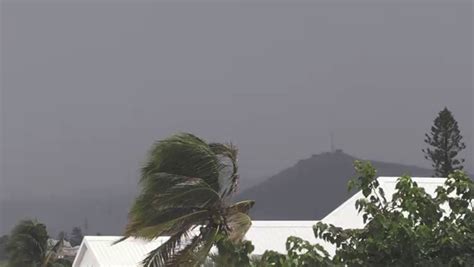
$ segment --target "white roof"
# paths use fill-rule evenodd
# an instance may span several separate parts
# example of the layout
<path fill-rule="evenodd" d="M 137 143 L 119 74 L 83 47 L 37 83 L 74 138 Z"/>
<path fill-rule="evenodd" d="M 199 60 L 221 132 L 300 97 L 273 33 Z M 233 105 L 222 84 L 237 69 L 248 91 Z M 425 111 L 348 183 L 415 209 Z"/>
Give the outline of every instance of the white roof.
<path fill-rule="evenodd" d="M 355 205 L 356 201 L 364 197 L 361 191 L 359 191 L 333 211 L 321 220 L 322 222 L 344 228 L 360 228 L 364 227 L 362 216 L 356 211 Z M 411 179 L 418 184 L 418 186 L 423 188 L 429 194 L 434 197 L 436 188 L 443 185 L 446 179 L 447 178 L 426 178 L 416 177 Z M 395 186 L 399 177 L 379 177 L 378 180 L 380 186 L 384 191 L 387 201 L 391 200 L 392 196 L 395 192 Z"/>
<path fill-rule="evenodd" d="M 168 237 L 164 237 L 151 241 L 145 241 L 141 239 L 130 238 L 112 246 L 115 241 L 119 240 L 122 236 L 85 236 L 74 261 L 73 267 L 105 266 L 110 267 L 114 266 L 118 267 L 133 266 L 137 266 L 145 257 L 150 251 L 156 248 L 168 239 Z M 289 236 L 297 236 L 312 242 L 316 241 L 313 234 L 312 227 L 317 221 L 253 221 L 252 226 L 247 233 L 246 239 L 251 241 L 255 248 L 253 254 L 260 255 L 267 250 L 273 250 L 282 253 L 286 253 L 285 245 L 286 241 Z"/>
<path fill-rule="evenodd" d="M 118 267 L 139 266 L 139 264 L 149 252 L 162 244 L 168 237 L 159 238 L 152 241 L 147 241 L 140 239 L 130 238 L 113 246 L 113 243 L 121 238 L 120 236 L 85 236 L 80 247 L 72 266 L 75 267 Z"/>
<path fill-rule="evenodd" d="M 296 236 L 313 243 L 316 242 L 312 226 L 318 222 L 316 221 L 253 221 L 252 226 L 246 234 L 246 239 L 251 241 L 255 248 L 253 254 L 258 255 L 262 255 L 267 250 L 273 250 L 282 253 L 286 253 L 286 248 L 285 246 L 287 238 L 291 236 Z"/>

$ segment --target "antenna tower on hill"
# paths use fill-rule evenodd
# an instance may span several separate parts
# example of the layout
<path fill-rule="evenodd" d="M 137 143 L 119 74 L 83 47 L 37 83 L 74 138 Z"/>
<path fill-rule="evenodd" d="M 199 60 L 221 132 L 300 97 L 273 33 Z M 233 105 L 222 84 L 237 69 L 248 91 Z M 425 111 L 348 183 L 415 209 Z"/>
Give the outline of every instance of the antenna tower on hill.
<path fill-rule="evenodd" d="M 332 131 L 330 134 L 330 150 L 333 154 L 336 150 L 334 143 L 334 134 Z"/>

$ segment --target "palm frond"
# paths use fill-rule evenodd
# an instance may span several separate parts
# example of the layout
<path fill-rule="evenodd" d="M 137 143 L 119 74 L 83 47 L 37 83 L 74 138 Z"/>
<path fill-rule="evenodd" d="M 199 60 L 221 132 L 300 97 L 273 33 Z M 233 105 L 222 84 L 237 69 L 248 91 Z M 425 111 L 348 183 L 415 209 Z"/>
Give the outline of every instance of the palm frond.
<path fill-rule="evenodd" d="M 165 191 L 154 196 L 153 201 L 155 208 L 159 210 L 174 207 L 178 207 L 182 208 L 189 207 L 198 207 L 202 208 L 220 202 L 220 195 L 203 180 L 199 178 L 190 178 L 185 181 L 170 187 Z"/>
<path fill-rule="evenodd" d="M 182 243 L 190 240 L 190 234 L 191 234 L 189 230 L 185 230 L 175 234 L 175 235 L 170 236 L 170 238 L 156 249 L 152 250 L 142 262 L 144 267 L 159 267 L 166 266 L 166 264 L 169 260 L 175 254 L 177 250 L 182 244 Z"/>
<path fill-rule="evenodd" d="M 201 179 L 163 173 L 154 174 L 156 178 L 154 182 L 158 185 L 151 189 L 149 188 L 143 189 L 141 194 L 137 197 L 129 213 L 129 225 L 133 225 L 133 228 L 146 226 L 152 223 L 158 224 L 187 214 L 203 208 L 219 204 L 220 200 L 219 194 L 213 190 L 205 181 Z M 162 189 L 158 186 L 162 182 Z M 160 188 L 155 190 L 154 188 Z"/>
<path fill-rule="evenodd" d="M 176 175 L 164 173 L 158 173 L 151 176 L 146 186 L 142 186 L 141 192 L 135 200 L 129 213 L 129 221 L 146 221 L 150 219 L 154 219 L 157 215 L 157 214 L 153 207 L 153 200 L 155 195 L 163 193 L 171 187 L 175 185 L 186 181 L 187 177 Z"/>
<path fill-rule="evenodd" d="M 216 191 L 220 191 L 218 182 L 219 174 L 220 164 L 218 159 L 206 142 L 191 134 L 185 133 L 181 133 L 160 141 L 155 144 L 149 153 L 147 161 L 145 165 L 142 169 L 142 175 L 140 183 L 146 187 L 148 182 L 153 174 L 160 173 L 167 173 L 191 177 L 198 177 L 206 181 Z"/>
<path fill-rule="evenodd" d="M 6 247 L 6 250 L 11 261 L 21 263 L 26 266 L 35 265 L 40 266 L 45 258 L 47 247 L 48 236 L 45 225 L 40 223 L 35 220 L 23 220 L 13 229 Z"/>
<path fill-rule="evenodd" d="M 126 237 L 133 236 L 148 239 L 152 239 L 156 238 L 160 236 L 168 235 L 183 231 L 200 222 L 203 222 L 208 219 L 211 213 L 206 210 L 201 210 L 167 221 L 163 223 L 146 225 L 135 229 L 128 228 L 125 234 Z"/>
<path fill-rule="evenodd" d="M 224 168 L 226 167 L 230 167 L 230 173 L 227 178 L 228 185 L 221 191 L 223 191 L 222 196 L 225 197 L 229 196 L 235 192 L 237 188 L 238 184 L 239 177 L 238 172 L 237 157 L 238 151 L 236 147 L 231 143 L 227 144 L 216 143 L 212 143 L 208 145 L 215 154 L 225 158 L 230 162 L 228 166 L 221 161 L 221 164 L 224 164 Z"/>
<path fill-rule="evenodd" d="M 170 208 L 166 210 L 162 210 L 158 212 L 156 211 L 148 217 L 144 217 L 140 214 L 136 214 L 130 215 L 129 221 L 126 227 L 125 233 L 133 235 L 134 232 L 141 228 L 150 226 L 152 225 L 165 223 L 174 219 L 191 214 L 202 209 L 186 208 Z"/>
<path fill-rule="evenodd" d="M 129 222 L 126 228 L 125 237 L 133 236 L 138 238 L 153 239 L 160 236 L 171 236 L 164 244 L 149 253 L 143 262 L 144 266 L 195 266 L 205 260 L 211 248 L 221 237 L 229 238 L 235 242 L 242 240 L 251 223 L 247 213 L 254 203 L 253 201 L 242 201 L 231 206 L 227 203 L 231 196 L 236 190 L 238 183 L 237 148 L 231 144 L 208 143 L 192 134 L 182 133 L 160 141 L 154 144 L 142 169 L 139 184 L 141 188 L 141 192 L 134 202 L 129 214 Z M 197 227 L 201 227 L 200 234 L 193 230 Z"/>
<path fill-rule="evenodd" d="M 228 237 L 230 241 L 236 243 L 236 242 L 240 242 L 245 236 L 245 235 L 251 226 L 252 222 L 250 217 L 246 214 L 244 213 L 239 212 L 231 214 L 227 218 L 227 225 L 229 229 Z"/>
<path fill-rule="evenodd" d="M 219 205 L 220 201 L 220 197 L 206 182 L 201 179 L 165 174 L 156 174 L 166 181 L 167 190 L 162 190 L 155 194 L 146 192 L 141 194 L 136 200 L 129 214 L 129 221 L 125 233 L 126 236 L 136 235 L 146 238 L 154 238 L 165 233 L 169 233 L 175 224 L 174 228 L 183 223 L 184 219 L 190 216 L 193 220 L 202 219 L 205 215 L 201 211 L 213 206 Z"/>
<path fill-rule="evenodd" d="M 200 234 L 196 235 L 187 245 L 180 250 L 167 262 L 167 266 L 200 266 L 206 259 L 209 252 L 216 240 L 216 238 L 220 229 L 220 226 L 209 226 L 200 228 Z"/>
<path fill-rule="evenodd" d="M 155 172 L 157 173 L 150 174 L 147 178 L 147 182 L 142 187 L 142 193 L 149 193 L 158 194 L 166 191 L 177 184 L 184 183 L 188 180 L 194 176 L 185 176 L 177 174 L 162 172 Z"/>
<path fill-rule="evenodd" d="M 239 212 L 243 213 L 248 214 L 249 210 L 252 208 L 255 203 L 255 201 L 251 200 L 244 200 L 246 201 L 241 201 L 234 204 L 227 208 L 227 213 L 230 214 L 234 213 Z"/>

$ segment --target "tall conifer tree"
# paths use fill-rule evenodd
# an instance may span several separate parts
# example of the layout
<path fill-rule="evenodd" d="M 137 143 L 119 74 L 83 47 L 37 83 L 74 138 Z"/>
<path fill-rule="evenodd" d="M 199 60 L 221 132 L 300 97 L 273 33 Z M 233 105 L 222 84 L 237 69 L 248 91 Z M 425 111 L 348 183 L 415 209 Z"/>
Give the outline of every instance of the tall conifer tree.
<path fill-rule="evenodd" d="M 425 154 L 425 158 L 431 162 L 435 172 L 435 175 L 441 177 L 446 177 L 455 170 L 462 170 L 463 168 L 462 164 L 465 160 L 457 157 L 460 152 L 467 147 L 462 141 L 463 137 L 462 136 L 457 122 L 454 118 L 452 113 L 446 108 L 444 108 L 435 119 L 432 127 L 430 133 L 425 134 L 425 142 L 429 147 L 422 150 Z"/>

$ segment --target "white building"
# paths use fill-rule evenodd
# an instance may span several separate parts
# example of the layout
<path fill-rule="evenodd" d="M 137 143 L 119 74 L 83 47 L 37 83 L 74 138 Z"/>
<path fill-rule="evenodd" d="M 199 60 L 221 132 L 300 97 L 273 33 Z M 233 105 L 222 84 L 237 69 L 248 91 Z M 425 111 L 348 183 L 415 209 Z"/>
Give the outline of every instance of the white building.
<path fill-rule="evenodd" d="M 113 245 L 113 243 L 121 238 L 120 236 L 85 236 L 72 267 L 113 267 L 138 266 L 147 254 L 149 252 L 160 245 L 168 239 L 167 237 L 159 238 L 149 242 L 139 239 L 130 238 L 117 244 Z M 273 250 L 282 253 L 286 253 L 285 242 L 289 236 L 298 236 L 308 241 L 315 242 L 316 240 L 313 233 L 312 226 L 317 222 L 313 221 L 253 221 L 252 226 L 247 233 L 246 239 L 252 241 L 255 248 L 254 255 L 261 255 L 267 250 Z"/>
<path fill-rule="evenodd" d="M 64 258 L 69 260 L 73 260 L 77 254 L 78 250 L 79 250 L 79 246 L 77 246 L 73 247 L 68 241 L 64 240 L 63 239 L 63 244 L 59 251 L 58 250 L 57 254 L 59 258 Z M 59 241 L 59 240 L 49 238 L 47 242 L 48 246 L 48 250 L 54 247 Z"/>
<path fill-rule="evenodd" d="M 113 242 L 121 238 L 120 236 L 86 236 L 83 241 L 73 264 L 73 267 L 127 267 L 138 266 L 139 264 L 151 250 L 157 247 L 167 240 L 167 237 L 160 238 L 149 242 L 137 239 L 130 238 L 113 246 Z M 285 242 L 289 236 L 296 236 L 313 243 L 317 242 L 324 246 L 329 253 L 333 254 L 335 249 L 334 246 L 321 240 L 317 240 L 314 235 L 313 226 L 318 221 L 253 221 L 252 226 L 246 234 L 246 239 L 251 241 L 255 247 L 254 254 L 261 255 L 267 250 L 271 250 L 286 254 Z M 321 220 L 322 222 L 331 224 L 345 228 L 359 228 L 363 227 L 363 222 L 362 217 L 355 208 L 355 201 L 363 197 L 362 192 L 358 192 Z M 414 181 L 428 193 L 434 196 L 435 189 L 444 184 L 445 178 L 413 178 Z M 395 187 L 398 177 L 380 177 L 378 180 L 381 188 L 383 188 L 388 201 L 395 191 Z"/>
<path fill-rule="evenodd" d="M 359 191 L 322 219 L 323 222 L 347 229 L 348 228 L 362 228 L 364 225 L 362 216 L 360 216 L 355 208 L 355 204 L 358 199 L 364 198 L 363 193 Z M 416 177 L 411 179 L 419 185 L 417 186 L 424 188 L 425 191 L 433 197 L 435 196 L 435 191 L 438 186 L 443 186 L 446 179 L 444 178 L 420 178 Z M 392 196 L 395 192 L 395 188 L 398 178 L 399 177 L 379 177 L 378 180 L 380 186 L 384 191 L 387 201 L 390 201 Z"/>
<path fill-rule="evenodd" d="M 124 267 L 139 266 L 139 264 L 149 252 L 160 245 L 167 240 L 167 236 L 150 242 L 138 239 L 133 239 L 131 238 L 114 245 L 113 243 L 121 238 L 120 236 L 86 236 L 83 240 L 73 264 L 74 267 Z"/>

